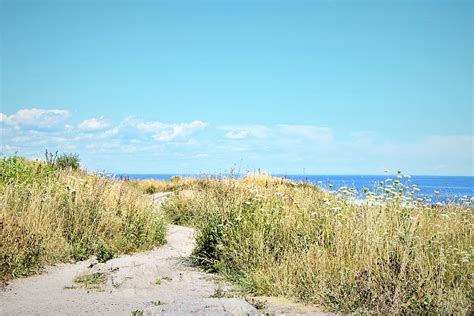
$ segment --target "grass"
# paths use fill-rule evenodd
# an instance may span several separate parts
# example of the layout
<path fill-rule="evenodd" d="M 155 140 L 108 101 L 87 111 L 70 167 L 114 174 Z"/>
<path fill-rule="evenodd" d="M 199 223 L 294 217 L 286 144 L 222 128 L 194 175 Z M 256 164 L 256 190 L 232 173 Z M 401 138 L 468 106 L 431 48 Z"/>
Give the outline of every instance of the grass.
<path fill-rule="evenodd" d="M 145 179 L 147 180 L 135 180 L 129 181 L 132 185 L 136 187 L 146 194 L 152 194 L 160 192 L 175 192 L 179 191 L 184 190 L 193 186 L 198 180 L 191 178 L 183 178 L 178 176 L 174 176 L 169 180 Z"/>
<path fill-rule="evenodd" d="M 0 158 L 0 281 L 27 275 L 38 272 L 46 265 L 86 259 L 95 254 L 101 263 L 119 254 L 149 249 L 164 242 L 165 232 L 165 222 L 162 215 L 140 191 L 128 182 L 95 175 L 67 167 L 68 161 L 59 165 L 50 163 L 34 162 L 17 157 Z"/>
<path fill-rule="evenodd" d="M 85 274 L 79 275 L 74 278 L 74 282 L 77 283 L 87 290 L 102 291 L 104 285 L 106 281 L 106 275 L 103 273 L 94 273 L 90 274 Z"/>
<path fill-rule="evenodd" d="M 195 262 L 209 270 L 217 271 L 255 295 L 285 296 L 305 303 L 323 307 L 327 311 L 385 314 L 469 314 L 473 297 L 472 287 L 473 219 L 472 209 L 458 205 L 431 206 L 399 199 L 402 186 L 396 184 L 381 191 L 394 193 L 382 203 L 358 205 L 307 184 L 299 184 L 257 173 L 240 180 L 230 178 L 187 181 L 182 192 L 171 196 L 163 206 L 165 212 L 172 222 L 196 226 L 198 231 L 194 257 Z M 406 195 L 413 198 L 412 191 Z"/>

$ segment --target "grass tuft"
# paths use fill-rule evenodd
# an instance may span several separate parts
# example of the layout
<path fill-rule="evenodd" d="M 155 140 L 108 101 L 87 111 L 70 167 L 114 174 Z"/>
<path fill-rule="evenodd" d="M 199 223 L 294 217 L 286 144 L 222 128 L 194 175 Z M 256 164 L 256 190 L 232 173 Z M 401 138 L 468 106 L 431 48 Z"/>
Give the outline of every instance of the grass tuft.
<path fill-rule="evenodd" d="M 88 290 L 101 291 L 103 291 L 103 287 L 106 281 L 106 276 L 104 273 L 100 273 L 96 273 L 79 275 L 74 278 L 74 282 L 79 284 L 84 288 Z"/>

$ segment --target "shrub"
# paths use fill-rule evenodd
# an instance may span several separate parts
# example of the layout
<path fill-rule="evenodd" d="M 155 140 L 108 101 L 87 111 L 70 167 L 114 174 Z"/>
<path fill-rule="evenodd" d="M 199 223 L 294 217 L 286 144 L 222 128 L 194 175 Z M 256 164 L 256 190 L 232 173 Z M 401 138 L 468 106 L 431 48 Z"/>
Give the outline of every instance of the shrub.
<path fill-rule="evenodd" d="M 153 194 L 157 192 L 157 188 L 153 185 L 148 185 L 150 186 L 146 187 L 145 192 L 147 194 Z"/>
<path fill-rule="evenodd" d="M 57 168 L 63 170 L 70 169 L 74 170 L 78 170 L 80 166 L 80 161 L 79 156 L 78 154 L 68 153 L 64 153 L 58 154 L 57 150 L 54 154 L 46 150 L 45 155 L 45 157 L 47 164 L 55 168 Z"/>

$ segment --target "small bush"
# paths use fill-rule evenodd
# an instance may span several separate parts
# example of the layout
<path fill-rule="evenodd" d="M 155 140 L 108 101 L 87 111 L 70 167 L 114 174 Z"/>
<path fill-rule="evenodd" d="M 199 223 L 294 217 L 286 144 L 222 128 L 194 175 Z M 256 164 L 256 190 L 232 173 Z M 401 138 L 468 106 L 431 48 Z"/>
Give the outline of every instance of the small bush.
<path fill-rule="evenodd" d="M 55 168 L 57 168 L 63 170 L 71 169 L 74 170 L 78 170 L 80 166 L 80 161 L 79 156 L 78 154 L 68 153 L 64 153 L 58 154 L 57 150 L 54 154 L 46 150 L 45 155 L 45 157 L 47 164 Z"/>
<path fill-rule="evenodd" d="M 149 185 L 151 186 L 146 187 L 145 192 L 147 194 L 152 194 L 157 193 L 157 188 L 153 185 Z"/>

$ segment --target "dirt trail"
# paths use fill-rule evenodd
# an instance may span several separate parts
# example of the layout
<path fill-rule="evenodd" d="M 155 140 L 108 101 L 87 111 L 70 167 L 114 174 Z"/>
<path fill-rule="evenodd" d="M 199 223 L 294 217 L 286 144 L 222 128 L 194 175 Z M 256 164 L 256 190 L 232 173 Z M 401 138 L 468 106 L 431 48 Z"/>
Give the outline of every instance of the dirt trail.
<path fill-rule="evenodd" d="M 263 312 L 289 312 L 293 314 L 296 310 L 275 309 L 269 304 L 270 310 L 259 311 L 242 298 L 231 298 L 221 297 L 226 293 L 231 293 L 231 287 L 227 284 L 218 281 L 214 275 L 205 273 L 190 265 L 187 259 L 191 253 L 194 246 L 194 232 L 192 228 L 170 225 L 167 232 L 166 244 L 152 251 L 123 256 L 99 264 L 93 259 L 72 264 L 61 264 L 48 268 L 43 274 L 13 281 L 0 291 L 0 315 L 131 315 L 135 310 L 137 315 L 171 315 L 257 315 Z M 74 280 L 75 276 L 95 273 L 104 276 L 105 280 L 101 287 L 102 291 L 88 290 L 80 287 Z M 160 204 L 168 194 L 159 193 L 151 197 Z"/>
<path fill-rule="evenodd" d="M 212 275 L 204 273 L 189 265 L 185 258 L 190 255 L 194 244 L 193 229 L 170 224 L 167 235 L 167 244 L 150 252 L 124 256 L 91 266 L 95 261 L 89 260 L 73 264 L 61 264 L 50 268 L 41 275 L 15 280 L 0 293 L 0 310 L 2 315 L 34 314 L 57 315 L 99 314 L 130 315 L 132 311 L 144 311 L 144 314 L 203 314 L 255 314 L 256 309 L 242 299 L 211 298 L 214 294 L 226 289 L 226 285 L 218 284 Z M 106 280 L 102 292 L 77 288 L 74 277 L 86 273 L 104 273 Z M 156 284 L 158 279 L 160 284 Z"/>

